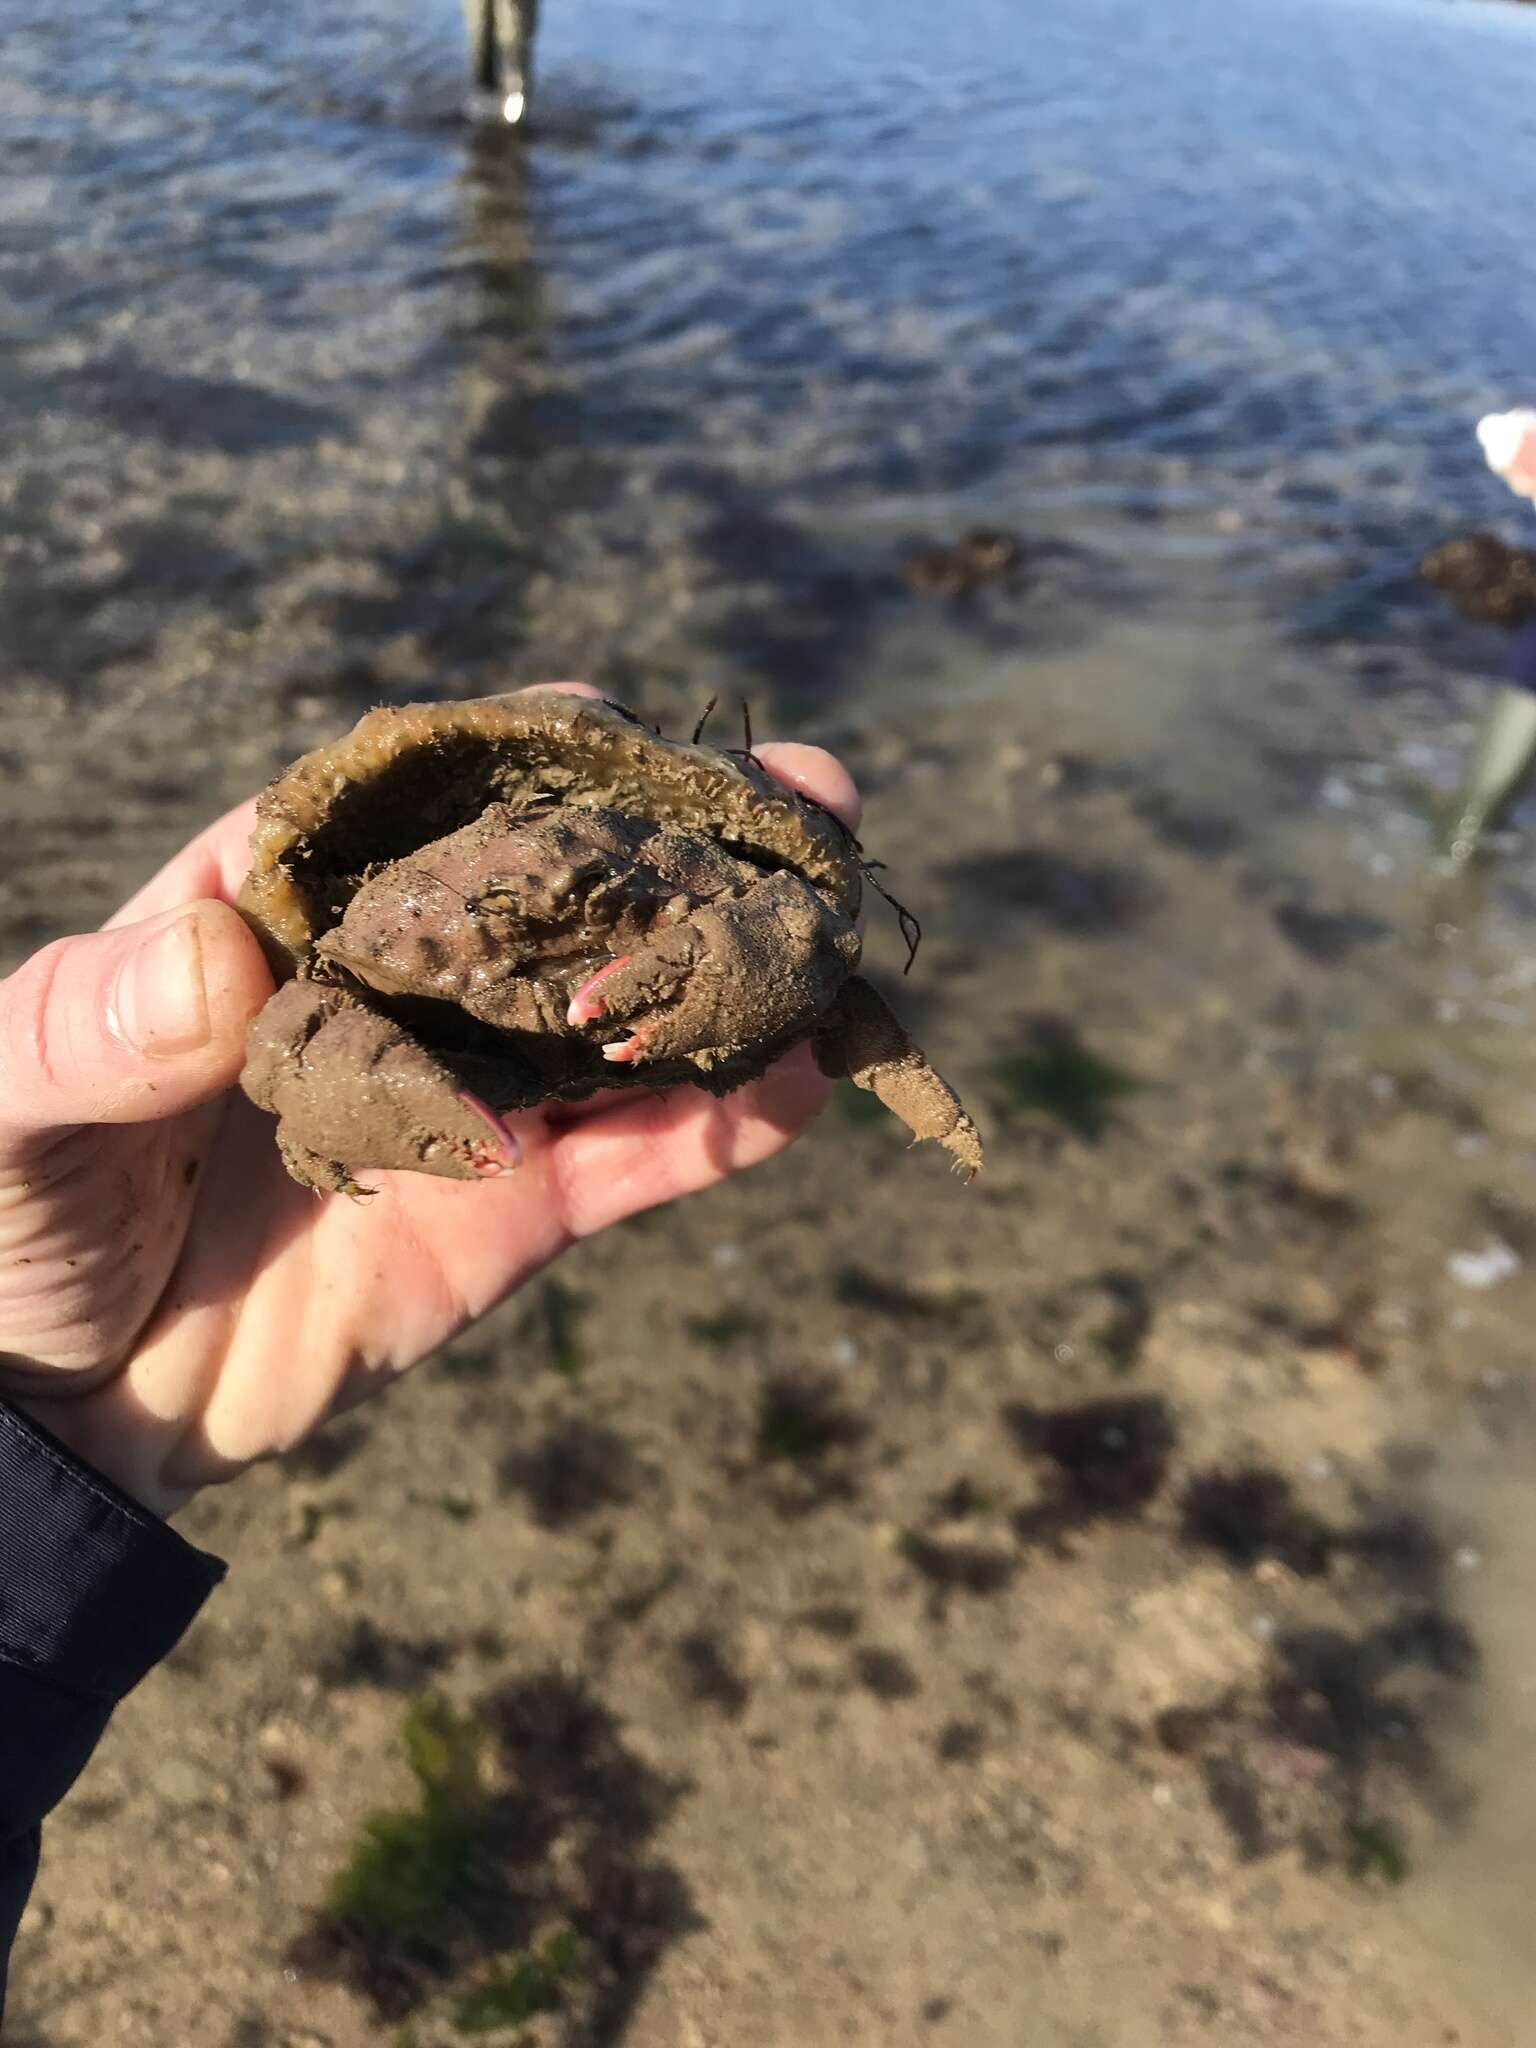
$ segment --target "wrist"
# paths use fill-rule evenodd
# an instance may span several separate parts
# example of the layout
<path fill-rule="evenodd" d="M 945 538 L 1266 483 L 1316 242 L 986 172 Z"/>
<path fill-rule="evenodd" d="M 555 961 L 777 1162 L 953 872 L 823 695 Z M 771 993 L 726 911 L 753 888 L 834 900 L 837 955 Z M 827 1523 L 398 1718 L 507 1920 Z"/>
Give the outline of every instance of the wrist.
<path fill-rule="evenodd" d="M 141 1421 L 137 1427 L 116 1411 L 109 1387 L 94 1393 L 49 1397 L 9 1390 L 4 1397 L 17 1414 L 41 1428 L 86 1467 L 157 1518 L 166 1521 L 191 1499 L 195 1489 L 168 1485 L 164 1475 L 165 1457 Z"/>

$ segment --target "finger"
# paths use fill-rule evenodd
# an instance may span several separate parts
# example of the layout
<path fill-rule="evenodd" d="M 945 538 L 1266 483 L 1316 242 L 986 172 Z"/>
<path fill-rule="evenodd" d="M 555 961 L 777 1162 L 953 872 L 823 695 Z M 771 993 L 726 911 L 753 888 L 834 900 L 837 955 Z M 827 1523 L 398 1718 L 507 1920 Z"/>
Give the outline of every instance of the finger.
<path fill-rule="evenodd" d="M 27 1150 L 31 1141 L 78 1125 L 159 1120 L 212 1098 L 234 1083 L 243 1061 L 246 1024 L 272 992 L 271 978 L 256 941 L 236 912 L 226 904 L 205 900 L 133 925 L 57 941 L 0 984 L 0 1149 Z"/>
<path fill-rule="evenodd" d="M 777 1153 L 807 1126 L 828 1100 L 831 1085 L 819 1072 L 807 1046 L 791 1052 L 760 1079 L 721 1101 L 690 1087 L 628 1101 L 574 1125 L 553 1126 L 541 1162 L 564 1229 L 573 1237 L 586 1237 L 626 1217 L 708 1187 Z"/>
<path fill-rule="evenodd" d="M 233 901 L 250 863 L 249 839 L 255 823 L 255 799 L 251 797 L 205 828 L 107 920 L 103 929 L 112 929 L 205 898 Z"/>
<path fill-rule="evenodd" d="M 837 816 L 850 832 L 857 832 L 862 816 L 862 804 L 851 774 L 835 756 L 818 746 L 795 742 L 768 742 L 755 747 L 756 758 L 777 781 L 808 797 Z"/>

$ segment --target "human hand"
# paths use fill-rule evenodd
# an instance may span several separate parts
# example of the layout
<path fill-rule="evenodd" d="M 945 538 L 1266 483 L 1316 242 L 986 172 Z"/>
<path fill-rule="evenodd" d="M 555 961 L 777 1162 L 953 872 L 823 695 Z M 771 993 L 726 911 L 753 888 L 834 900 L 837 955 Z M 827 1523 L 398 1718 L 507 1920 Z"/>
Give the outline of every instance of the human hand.
<path fill-rule="evenodd" d="M 155 1512 L 170 1513 L 198 1489 L 293 1447 L 326 1418 L 376 1393 L 503 1298 L 572 1243 L 632 1214 L 710 1185 L 781 1150 L 818 1112 L 829 1090 L 805 1046 L 723 1101 L 692 1088 L 606 1097 L 511 1118 L 525 1158 L 515 1175 L 474 1184 L 385 1172 L 368 1203 L 303 1190 L 283 1171 L 270 1119 L 236 1089 L 247 1025 L 273 988 L 260 948 L 231 904 L 247 867 L 253 802 L 210 825 L 97 933 L 56 941 L 0 983 L 0 1392 Z M 845 770 L 818 747 L 760 744 L 764 767 L 857 827 L 859 799 Z"/>

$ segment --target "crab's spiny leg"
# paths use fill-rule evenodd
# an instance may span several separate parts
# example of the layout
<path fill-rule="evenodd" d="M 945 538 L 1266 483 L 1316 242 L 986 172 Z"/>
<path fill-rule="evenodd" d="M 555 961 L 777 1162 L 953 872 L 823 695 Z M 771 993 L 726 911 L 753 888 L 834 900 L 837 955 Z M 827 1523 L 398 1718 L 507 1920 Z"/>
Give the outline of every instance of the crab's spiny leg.
<path fill-rule="evenodd" d="M 857 975 L 843 985 L 830 1026 L 816 1039 L 816 1056 L 824 1071 L 835 1078 L 845 1077 L 877 1096 L 920 1139 L 933 1139 L 949 1150 L 968 1179 L 974 1178 L 983 1160 L 979 1132 L 952 1089 L 934 1069 L 874 988 Z"/>

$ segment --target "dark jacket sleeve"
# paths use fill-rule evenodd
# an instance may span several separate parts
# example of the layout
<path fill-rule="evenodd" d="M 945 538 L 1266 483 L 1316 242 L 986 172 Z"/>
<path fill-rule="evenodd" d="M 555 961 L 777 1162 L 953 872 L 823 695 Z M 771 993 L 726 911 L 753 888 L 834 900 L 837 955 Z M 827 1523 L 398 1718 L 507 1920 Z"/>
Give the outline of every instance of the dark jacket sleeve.
<path fill-rule="evenodd" d="M 1506 658 L 1506 677 L 1512 683 L 1529 691 L 1536 692 L 1536 615 L 1515 631 L 1510 640 Z"/>
<path fill-rule="evenodd" d="M 40 1822 L 70 1787 L 91 1754 L 117 1702 L 173 1647 L 225 1570 L 221 1562 L 200 1552 L 76 1458 L 41 1427 L 0 1402 L 0 2012 L 11 1946 L 37 1867 Z"/>

